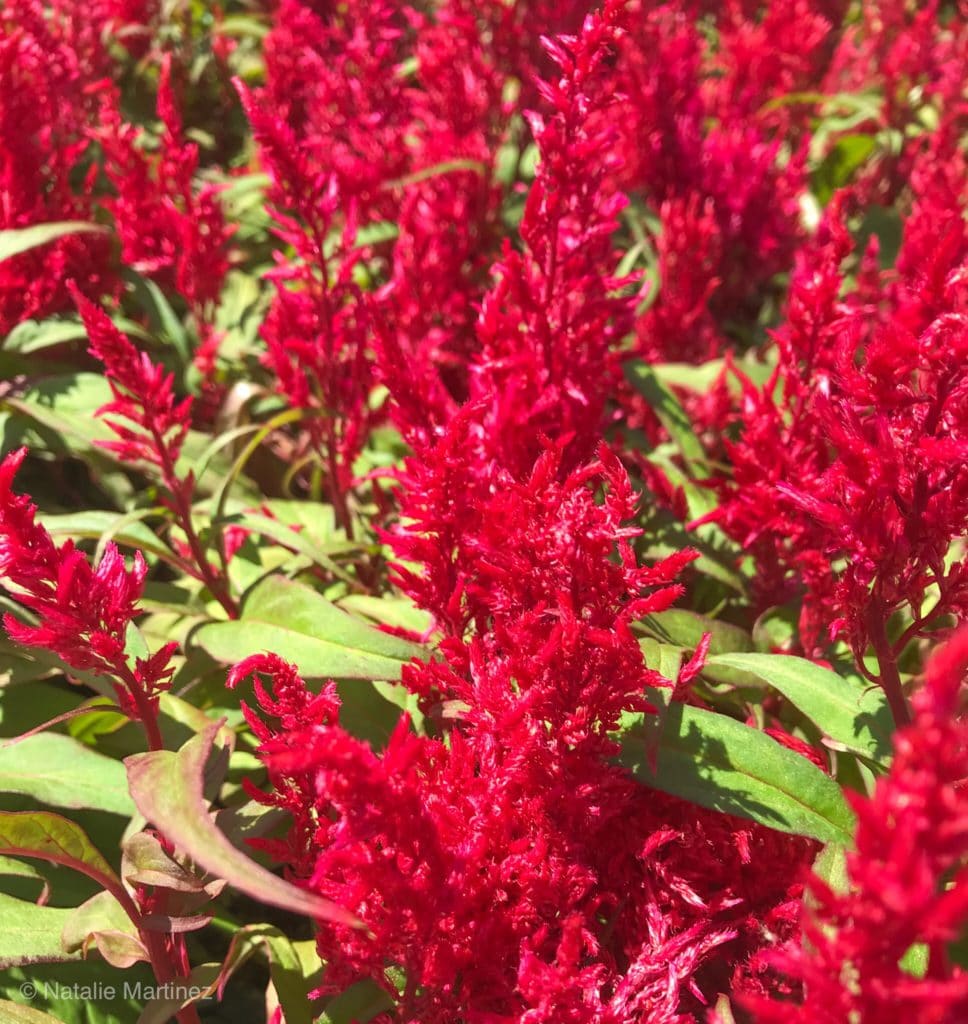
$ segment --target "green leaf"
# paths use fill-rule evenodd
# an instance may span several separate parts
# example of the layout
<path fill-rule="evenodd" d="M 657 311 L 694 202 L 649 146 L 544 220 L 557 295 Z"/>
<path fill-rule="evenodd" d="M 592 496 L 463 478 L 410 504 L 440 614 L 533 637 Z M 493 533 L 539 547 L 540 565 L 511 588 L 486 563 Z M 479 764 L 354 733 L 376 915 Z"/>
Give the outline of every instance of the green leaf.
<path fill-rule="evenodd" d="M 45 876 L 32 865 L 13 857 L 0 856 L 0 877 L 17 878 L 25 878 L 38 883 L 40 887 L 38 898 L 38 902 L 45 903 L 49 894 L 49 883 Z"/>
<path fill-rule="evenodd" d="M 69 737 L 54 733 L 41 733 L 27 738 L 11 746 L 0 747 L 0 792 L 28 795 L 42 803 L 56 807 L 93 809 L 130 817 L 135 809 L 127 791 L 124 769 L 121 764 L 86 747 Z"/>
<path fill-rule="evenodd" d="M 402 711 L 408 714 L 418 732 L 422 729 L 424 718 L 419 709 L 419 699 L 400 684 L 374 680 L 367 686 L 360 686 L 356 681 L 339 680 L 336 685 L 340 701 L 340 724 L 353 735 L 366 741 L 376 750 L 383 749 L 400 721 Z"/>
<path fill-rule="evenodd" d="M 838 844 L 827 844 L 817 856 L 812 866 L 813 873 L 824 882 L 836 893 L 841 895 L 846 893 L 849 889 L 849 879 L 847 868 L 845 848 Z"/>
<path fill-rule="evenodd" d="M 140 1008 L 139 1001 L 132 996 L 134 992 L 157 984 L 149 968 L 142 964 L 129 969 L 121 984 L 115 967 L 93 958 L 86 961 L 74 960 L 62 963 L 36 964 L 27 968 L 13 967 L 0 977 L 0 995 L 13 1000 L 29 999 L 31 1010 L 52 1014 L 51 1018 L 43 1018 L 43 1024 L 50 1024 L 51 1020 L 66 1024 L 134 1024 Z M 10 1024 L 35 1024 L 35 1018 L 19 1018 L 14 1016 Z M 0 1022 L 6 1019 L 0 1014 Z"/>
<path fill-rule="evenodd" d="M 137 1024 L 171 1024 L 180 1010 L 209 997 L 217 990 L 221 972 L 219 963 L 204 963 L 193 967 L 188 977 L 168 986 L 157 986 L 161 994 L 150 998 L 137 1018 Z"/>
<path fill-rule="evenodd" d="M 236 929 L 223 964 L 208 963 L 197 966 L 183 989 L 194 993 L 181 999 L 162 996 L 148 1001 L 137 1024 L 165 1024 L 183 1007 L 209 998 L 220 991 L 231 977 L 254 955 L 261 954 L 268 964 L 272 987 L 283 1012 L 286 1024 L 312 1024 L 314 1016 L 309 996 L 310 984 L 295 945 L 278 928 L 265 924 L 257 924 Z"/>
<path fill-rule="evenodd" d="M 708 617 L 683 609 L 676 608 L 647 615 L 640 625 L 660 641 L 695 650 L 706 632 L 711 635 L 709 654 L 752 651 L 752 639 L 745 630 L 730 623 Z"/>
<path fill-rule="evenodd" d="M 673 646 L 690 653 L 697 647 L 705 634 L 710 634 L 709 654 L 751 650 L 753 641 L 746 631 L 730 623 L 700 615 L 685 609 L 675 609 L 649 614 L 638 625 L 664 644 Z M 735 686 L 760 687 L 759 681 L 755 676 L 718 664 L 712 664 L 710 658 L 703 670 L 703 676 L 714 682 Z"/>
<path fill-rule="evenodd" d="M 759 615 L 752 628 L 752 633 L 755 649 L 765 653 L 788 650 L 796 641 L 798 634 L 799 608 L 793 604 L 769 607 Z"/>
<path fill-rule="evenodd" d="M 206 883 L 183 866 L 163 847 L 159 839 L 151 833 L 143 831 L 134 834 L 125 841 L 123 848 L 122 873 L 126 884 L 160 887 L 177 892 L 194 894 L 206 891 Z"/>
<path fill-rule="evenodd" d="M 865 208 L 856 237 L 856 248 L 859 252 L 865 250 L 872 236 L 876 236 L 879 244 L 878 253 L 878 261 L 881 268 L 886 270 L 894 267 L 903 236 L 904 220 L 896 207 L 871 204 Z"/>
<path fill-rule="evenodd" d="M 49 319 L 41 321 L 23 321 L 10 332 L 2 344 L 6 352 L 15 352 L 26 355 L 51 347 L 86 338 L 86 330 L 80 321 Z"/>
<path fill-rule="evenodd" d="M 723 715 L 674 702 L 664 710 L 655 771 L 650 768 L 644 721 L 634 726 L 621 736 L 621 761 L 641 783 L 711 809 L 756 821 L 773 829 L 845 845 L 852 841 L 853 816 L 837 783 L 807 759 L 786 748 L 763 733 Z"/>
<path fill-rule="evenodd" d="M 312 1024 L 314 1016 L 309 996 L 310 987 L 299 956 L 292 942 L 278 929 L 266 924 L 256 924 L 240 929 L 234 936 L 221 973 L 220 982 L 232 973 L 254 953 L 260 953 L 268 963 L 273 987 L 284 1014 L 285 1024 Z"/>
<path fill-rule="evenodd" d="M 25 356 L 50 348 L 87 339 L 87 331 L 79 318 L 68 319 L 57 317 L 53 317 L 41 321 L 31 320 L 23 321 L 15 326 L 3 341 L 3 350 Z M 121 331 L 140 338 L 149 338 L 148 334 L 137 324 L 118 315 L 114 315 L 110 319 Z"/>
<path fill-rule="evenodd" d="M 659 520 L 646 534 L 652 538 L 647 550 L 650 557 L 659 558 L 681 551 L 685 547 L 694 547 L 701 555 L 694 565 L 697 570 L 725 584 L 740 594 L 745 594 L 746 582 L 742 573 L 736 567 L 743 561 L 743 552 L 722 530 L 716 523 L 708 522 L 688 530 L 670 516 L 652 514 Z M 663 472 L 672 486 L 682 490 L 690 519 L 701 519 L 716 509 L 716 500 L 713 492 L 695 483 L 668 455 L 668 446 L 660 446 L 647 455 L 648 460 Z"/>
<path fill-rule="evenodd" d="M 36 722 L 36 705 L 38 699 L 35 695 L 29 707 L 17 706 L 15 713 L 17 719 L 24 721 L 23 728 L 6 723 L 11 714 L 9 699 L 14 688 L 28 682 L 32 683 L 53 699 L 53 706 L 60 712 L 74 705 L 76 698 L 67 699 L 54 687 L 39 681 L 52 672 L 49 660 L 35 657 L 35 650 L 21 647 L 0 635 L 0 727 L 3 735 L 18 735 L 32 727 Z M 21 606 L 4 595 L 0 595 L 0 612 L 16 614 L 22 610 Z"/>
<path fill-rule="evenodd" d="M 340 607 L 364 616 L 379 624 L 409 630 L 418 634 L 426 633 L 433 625 L 433 618 L 429 613 L 415 606 L 409 598 L 388 596 L 382 597 L 360 594 L 351 594 L 339 600 Z"/>
<path fill-rule="evenodd" d="M 103 886 L 110 888 L 120 888 L 120 881 L 110 865 L 97 849 L 79 825 L 59 815 L 44 811 L 11 812 L 3 811 L 0 815 L 0 854 L 30 857 L 71 868 L 90 877 Z"/>
<path fill-rule="evenodd" d="M 113 433 L 96 415 L 96 411 L 112 399 L 109 383 L 104 376 L 87 372 L 49 376 L 33 383 L 19 395 L 5 398 L 2 402 L 20 414 L 10 426 L 4 443 L 12 447 L 32 438 L 31 423 L 37 424 L 45 448 L 58 453 L 70 452 L 98 458 L 109 464 L 113 457 L 96 446 L 94 442 L 113 439 Z"/>
<path fill-rule="evenodd" d="M 333 903 L 292 885 L 262 867 L 232 845 L 213 820 L 203 794 L 206 763 L 221 723 L 216 722 L 204 733 L 195 737 L 176 753 L 162 750 L 130 756 L 125 760 L 130 790 L 138 809 L 146 819 L 163 828 L 164 834 L 198 865 L 256 900 L 306 916 L 355 924 L 353 916 Z"/>
<path fill-rule="evenodd" d="M 381 1013 L 393 1010 L 394 1004 L 388 993 L 370 979 L 356 983 L 335 997 L 327 1005 L 325 1011 L 319 1019 L 317 1024 L 365 1024 Z"/>
<path fill-rule="evenodd" d="M 240 620 L 207 624 L 194 633 L 191 640 L 221 662 L 233 664 L 250 655 L 270 651 L 294 663 L 305 678 L 398 680 L 402 665 L 425 652 L 418 646 L 380 631 L 348 615 L 308 586 L 277 576 L 270 576 L 255 586 L 246 597 Z"/>
<path fill-rule="evenodd" d="M 847 185 L 855 173 L 875 150 L 877 143 L 875 136 L 861 133 L 841 135 L 814 173 L 812 179 L 812 189 L 821 205 L 826 205 L 835 191 Z"/>
<path fill-rule="evenodd" d="M 845 748 L 882 764 L 890 762 L 892 748 L 893 720 L 884 692 L 859 680 L 845 678 L 808 660 L 794 656 L 757 653 L 719 654 L 707 660 L 711 667 L 721 666 L 745 672 L 757 677 L 780 692 L 828 737 Z"/>
<path fill-rule="evenodd" d="M 79 953 L 67 953 L 61 944 L 61 936 L 64 928 L 74 913 L 72 908 L 52 908 L 18 900 L 0 892 L 0 919 L 3 923 L 0 933 L 0 970 L 16 965 L 64 961 L 79 958 Z"/>
<path fill-rule="evenodd" d="M 106 230 L 99 225 L 80 221 L 61 221 L 33 225 L 25 228 L 0 230 L 0 262 L 68 235 L 84 233 L 102 233 Z"/>
<path fill-rule="evenodd" d="M 678 447 L 690 471 L 696 475 L 702 474 L 706 461 L 705 453 L 701 444 L 693 431 L 690 419 L 674 394 L 658 377 L 649 365 L 639 360 L 626 365 L 626 376 L 630 383 L 646 398 L 655 414 Z"/>
<path fill-rule="evenodd" d="M 898 965 L 907 975 L 920 980 L 926 977 L 930 956 L 930 947 L 925 943 L 914 943 L 899 961 Z"/>
<path fill-rule="evenodd" d="M 715 1011 L 713 1019 L 719 1024 L 737 1024 L 732 1010 L 731 1002 L 728 996 L 724 994 L 720 994 L 715 1005 Z"/>
<path fill-rule="evenodd" d="M 645 637 L 638 642 L 648 668 L 658 672 L 666 679 L 674 683 L 677 679 L 685 652 L 685 648 L 660 642 L 650 637 Z"/>
<path fill-rule="evenodd" d="M 288 524 L 258 513 L 238 513 L 223 517 L 214 524 L 221 528 L 231 525 L 241 527 L 253 533 L 264 535 L 279 544 L 305 556 L 310 562 L 330 571 L 339 576 L 352 580 L 333 560 L 332 554 L 357 549 L 356 545 L 349 544 L 343 539 L 328 543 L 322 542 L 311 534 L 303 530 L 297 531 Z"/>
<path fill-rule="evenodd" d="M 114 895 L 105 891 L 96 894 L 75 910 L 65 924 L 61 938 L 63 948 L 69 953 L 79 952 L 86 958 L 92 945 L 96 948 L 103 958 L 114 967 L 125 969 L 140 961 L 149 961 L 150 957 L 139 936 L 137 929 Z"/>
<path fill-rule="evenodd" d="M 63 1024 L 59 1019 L 46 1013 L 26 1005 L 6 1000 L 0 1000 L 0 1024 Z"/>
<path fill-rule="evenodd" d="M 667 387 L 678 387 L 701 394 L 709 391 L 726 370 L 726 361 L 722 357 L 698 364 L 669 362 L 665 363 L 651 364 L 651 369 L 659 383 Z"/>
<path fill-rule="evenodd" d="M 171 552 L 144 523 L 137 520 L 131 513 L 121 514 L 99 510 L 86 510 L 73 513 L 38 515 L 38 520 L 47 528 L 51 535 L 59 540 L 68 538 L 76 540 L 91 539 L 100 541 L 106 533 L 117 545 L 136 549 L 170 558 Z M 148 516 L 152 510 L 141 510 L 139 514 Z"/>

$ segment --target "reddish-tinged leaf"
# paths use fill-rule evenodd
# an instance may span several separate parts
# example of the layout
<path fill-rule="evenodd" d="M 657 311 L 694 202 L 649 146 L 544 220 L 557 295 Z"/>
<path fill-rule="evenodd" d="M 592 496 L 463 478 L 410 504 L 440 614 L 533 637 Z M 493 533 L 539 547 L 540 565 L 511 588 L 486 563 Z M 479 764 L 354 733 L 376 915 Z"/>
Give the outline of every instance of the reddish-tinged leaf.
<path fill-rule="evenodd" d="M 259 865 L 233 846 L 215 825 L 203 795 L 204 768 L 221 721 L 189 741 L 179 752 L 154 751 L 126 758 L 130 791 L 140 812 L 164 831 L 165 835 L 204 869 L 226 880 L 229 884 L 259 901 L 304 915 L 354 925 L 358 923 L 352 914 L 329 901 L 291 885 Z"/>

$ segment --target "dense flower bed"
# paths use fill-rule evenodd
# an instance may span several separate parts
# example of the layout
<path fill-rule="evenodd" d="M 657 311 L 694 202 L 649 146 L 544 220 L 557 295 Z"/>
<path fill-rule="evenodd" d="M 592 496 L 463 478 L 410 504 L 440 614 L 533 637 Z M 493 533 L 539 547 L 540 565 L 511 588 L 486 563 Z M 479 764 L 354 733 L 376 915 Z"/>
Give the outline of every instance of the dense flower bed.
<path fill-rule="evenodd" d="M 961 3 L 437 0 L 240 0 L 223 3 L 8 0 L 0 9 L 0 575 L 5 631 L 0 664 L 0 906 L 16 940 L 0 939 L 0 1021 L 246 1020 L 293 1024 L 735 1024 L 742 1021 L 940 1024 L 968 1019 L 968 625 L 968 210 L 968 12 Z"/>

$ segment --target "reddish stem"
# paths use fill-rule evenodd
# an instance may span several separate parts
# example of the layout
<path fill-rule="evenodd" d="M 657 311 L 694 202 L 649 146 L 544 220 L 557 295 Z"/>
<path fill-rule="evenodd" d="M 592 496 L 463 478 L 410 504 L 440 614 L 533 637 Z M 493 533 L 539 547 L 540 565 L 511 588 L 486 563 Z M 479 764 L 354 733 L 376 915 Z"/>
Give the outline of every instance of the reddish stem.
<path fill-rule="evenodd" d="M 879 674 L 879 683 L 885 694 L 892 712 L 897 729 L 911 724 L 911 715 L 903 690 L 894 653 L 888 638 L 886 628 L 886 610 L 880 600 L 874 600 L 869 607 L 867 616 L 869 636 L 878 662 Z"/>
<path fill-rule="evenodd" d="M 163 985 L 176 979 L 189 977 L 189 961 L 183 936 L 163 933 L 142 927 L 140 914 L 131 901 L 121 903 L 138 929 L 139 937 L 148 953 L 153 973 L 159 984 Z M 149 749 L 156 752 L 165 749 L 158 721 L 158 710 L 150 695 L 143 690 L 137 677 L 122 663 L 117 669 L 119 677 L 123 680 L 136 706 L 140 721 L 144 729 Z M 176 1014 L 179 1024 L 200 1024 L 194 1005 L 189 1005 Z M 166 911 L 167 895 L 163 892 L 158 892 L 155 898 L 157 902 L 156 910 L 163 915 Z M 170 846 L 162 835 L 162 844 L 170 850 Z"/>
<path fill-rule="evenodd" d="M 160 458 L 164 482 L 172 497 L 175 513 L 184 532 L 200 578 L 231 619 L 238 618 L 239 612 L 238 606 L 229 593 L 227 582 L 224 576 L 214 571 L 206 556 L 193 524 L 190 504 L 184 487 L 176 474 L 173 460 L 163 437 L 153 426 L 151 431 L 155 446 Z"/>

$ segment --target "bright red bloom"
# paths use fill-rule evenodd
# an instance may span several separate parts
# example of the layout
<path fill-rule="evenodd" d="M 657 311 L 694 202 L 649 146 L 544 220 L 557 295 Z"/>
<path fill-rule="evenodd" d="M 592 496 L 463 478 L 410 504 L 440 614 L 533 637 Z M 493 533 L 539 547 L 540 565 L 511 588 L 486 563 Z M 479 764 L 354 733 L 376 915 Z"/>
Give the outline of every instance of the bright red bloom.
<path fill-rule="evenodd" d="M 108 90 L 102 99 L 99 122 L 93 134 L 105 152 L 104 171 L 117 193 L 103 202 L 113 216 L 125 263 L 182 296 L 193 316 L 200 342 L 197 357 L 205 375 L 212 373 L 217 340 L 211 329 L 212 310 L 220 295 L 228 267 L 227 244 L 232 232 L 225 220 L 216 188 L 196 182 L 199 159 L 197 144 L 185 141 L 181 116 L 174 96 L 170 55 L 163 60 L 157 96 L 157 113 L 163 128 L 157 153 L 146 152 L 144 131 L 123 120 L 118 93 Z"/>
<path fill-rule="evenodd" d="M 758 312 L 775 287 L 772 278 L 788 267 L 803 236 L 799 200 L 805 188 L 804 153 L 785 122 L 761 114 L 756 101 L 746 77 L 755 67 L 780 78 L 796 79 L 801 88 L 826 65 L 817 51 L 826 36 L 826 22 L 818 15 L 790 11 L 785 3 L 771 4 L 763 18 L 740 11 L 740 5 L 716 5 L 714 12 L 725 51 L 745 40 L 744 64 L 727 63 L 700 26 L 690 3 L 633 4 L 635 13 L 617 44 L 617 56 L 604 87 L 615 96 L 615 111 L 606 119 L 617 130 L 618 182 L 634 202 L 628 218 L 643 236 L 657 230 L 658 295 L 635 327 L 641 353 L 652 360 L 701 361 L 750 338 Z M 814 20 L 820 39 L 804 40 L 804 20 Z M 652 226 L 647 210 L 659 218 L 658 229 Z M 782 144 L 792 145 L 792 153 L 781 154 Z"/>
<path fill-rule="evenodd" d="M 914 623 L 892 652 L 878 650 L 879 661 L 896 659 L 905 642 L 942 614 L 964 611 L 968 597 L 968 578 L 963 561 L 944 564 L 951 543 L 968 529 L 968 405 L 965 401 L 968 331 L 963 282 L 968 266 L 968 235 L 960 214 L 947 208 L 950 192 L 935 189 L 930 178 L 906 227 L 897 281 L 864 270 L 856 293 L 843 294 L 843 261 L 853 248 L 836 202 L 814 247 L 800 255 L 791 286 L 787 323 L 779 329 L 781 397 L 777 400 L 776 377 L 761 389 L 745 384 L 739 441 L 727 444 L 736 482 L 721 485 L 723 503 L 715 518 L 758 555 L 765 603 L 781 603 L 797 576 L 807 583 L 801 627 L 805 647 L 819 650 L 824 631 L 845 631 L 859 662 L 869 642 L 884 647 L 881 631 L 891 612 L 907 605 Z M 929 587 L 937 587 L 940 600 L 922 614 L 922 603 Z M 911 259 L 908 243 L 925 259 Z"/>
<path fill-rule="evenodd" d="M 948 945 L 962 936 L 968 916 L 968 786 L 968 721 L 965 698 L 968 675 L 968 630 L 963 629 L 929 661 L 923 687 L 914 700 L 915 722 L 896 736 L 896 753 L 889 775 L 879 780 L 870 800 L 855 795 L 852 800 L 857 816 L 856 849 L 847 853 L 847 890 L 840 893 L 815 876 L 809 882 L 813 909 L 805 919 L 803 938 L 769 959 L 804 983 L 805 998 L 801 1004 L 754 1002 L 758 1021 L 876 1024 L 895 1019 L 925 1024 L 961 1021 L 968 1016 L 968 971 L 952 963 Z"/>
<path fill-rule="evenodd" d="M 144 702 L 154 703 L 158 692 L 167 688 L 172 673 L 168 661 L 176 645 L 170 643 L 148 659 L 129 659 L 125 652 L 128 628 L 139 613 L 138 605 L 147 569 L 141 554 L 136 553 L 130 570 L 114 544 L 108 544 L 99 563 L 94 568 L 70 540 L 57 547 L 46 529 L 35 522 L 36 508 L 27 497 L 13 494 L 12 481 L 27 452 L 24 448 L 8 455 L 0 465 L 0 577 L 13 598 L 39 618 L 36 625 L 26 623 L 9 613 L 4 616 L 4 626 L 12 639 L 21 644 L 49 649 L 73 669 L 97 672 L 111 678 L 123 709 L 134 717 L 144 717 Z"/>
<path fill-rule="evenodd" d="M 97 411 L 120 440 L 99 442 L 102 447 L 115 453 L 123 460 L 149 463 L 160 472 L 168 489 L 174 494 L 191 487 L 190 481 L 179 478 L 174 469 L 189 427 L 192 403 L 190 396 L 177 401 L 173 391 L 174 376 L 137 349 L 113 324 L 102 309 L 75 293 L 75 297 L 89 336 L 90 353 L 104 363 L 114 398 L 112 402 Z"/>
<path fill-rule="evenodd" d="M 242 664 L 232 680 L 254 669 L 274 675 L 276 694 L 259 696 L 270 724 L 254 722 L 273 787 L 265 800 L 290 812 L 294 821 L 287 838 L 271 847 L 300 883 L 349 908 L 366 923 L 369 934 L 319 923 L 317 943 L 327 967 L 326 993 L 370 977 L 392 994 L 400 1021 L 541 1024 L 692 1020 L 715 992 L 759 969 L 746 963 L 755 951 L 790 935 L 799 915 L 797 875 L 815 844 L 745 824 L 645 789 L 613 763 L 615 728 L 623 711 L 646 711 L 645 686 L 671 684 L 647 668 L 629 624 L 641 615 L 667 607 L 681 591 L 674 579 L 694 555 L 687 551 L 650 567 L 638 566 L 631 547 L 636 502 L 626 472 L 599 439 L 615 371 L 614 344 L 631 323 L 631 298 L 614 294 L 608 240 L 623 199 L 596 169 L 608 164 L 608 130 L 587 119 L 605 108 L 592 91 L 621 34 L 622 4 L 613 3 L 587 21 L 580 36 L 551 45 L 563 77 L 543 92 L 552 116 L 535 123 L 543 160 L 522 221 L 526 250 L 506 253 L 480 316 L 481 354 L 471 363 L 471 400 L 440 428 L 410 431 L 415 450 L 399 480 L 400 523 L 385 535 L 400 562 L 395 569 L 399 586 L 433 616 L 439 659 L 405 666 L 403 683 L 421 698 L 429 735 L 416 737 L 404 719 L 382 753 L 349 735 L 335 722 L 330 689 L 314 704 L 288 667 L 263 659 Z M 397 968 L 407 980 L 402 992 L 393 985 Z"/>
<path fill-rule="evenodd" d="M 55 221 L 95 222 L 95 166 L 89 166 L 90 146 L 84 132 L 96 113 L 93 88 L 109 68 L 96 31 L 88 18 L 77 22 L 68 15 L 73 4 L 59 4 L 49 18 L 38 0 L 12 0 L 0 7 L 0 230 L 20 229 Z M 22 320 L 64 311 L 71 306 L 65 283 L 73 279 L 85 294 L 94 297 L 117 288 L 108 233 L 71 234 L 0 262 L 0 337 Z"/>
<path fill-rule="evenodd" d="M 114 400 L 97 411 L 120 440 L 97 442 L 103 447 L 114 452 L 123 460 L 144 462 L 156 468 L 167 491 L 161 499 L 175 517 L 185 536 L 185 543 L 172 544 L 184 569 L 204 582 L 229 615 L 234 618 L 238 612 L 224 573 L 213 567 L 194 527 L 192 507 L 195 479 L 193 470 L 183 471 L 178 465 L 181 449 L 190 426 L 192 398 L 176 399 L 173 388 L 174 376 L 137 349 L 114 325 L 101 309 L 86 300 L 75 289 L 75 297 L 89 336 L 90 351 L 105 364 Z"/>

